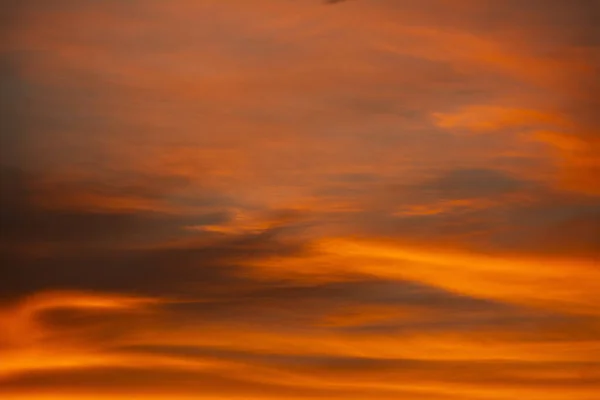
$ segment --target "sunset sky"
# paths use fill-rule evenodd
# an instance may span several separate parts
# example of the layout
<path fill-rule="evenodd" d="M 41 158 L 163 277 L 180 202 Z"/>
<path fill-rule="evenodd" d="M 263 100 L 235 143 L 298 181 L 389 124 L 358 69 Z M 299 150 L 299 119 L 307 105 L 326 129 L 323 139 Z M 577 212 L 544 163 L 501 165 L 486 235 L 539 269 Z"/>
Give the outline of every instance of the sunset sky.
<path fill-rule="evenodd" d="M 599 400 L 600 382 L 600 0 L 102 0 L 8 0 L 2 4 L 0 74 L 0 399 L 10 400 Z"/>

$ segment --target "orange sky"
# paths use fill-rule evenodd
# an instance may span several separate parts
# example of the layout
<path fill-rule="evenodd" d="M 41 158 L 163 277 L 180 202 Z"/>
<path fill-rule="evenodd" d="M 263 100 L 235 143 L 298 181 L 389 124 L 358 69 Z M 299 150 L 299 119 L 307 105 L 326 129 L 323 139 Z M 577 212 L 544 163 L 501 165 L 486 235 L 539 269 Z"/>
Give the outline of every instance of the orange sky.
<path fill-rule="evenodd" d="M 330 3 L 320 0 L 105 0 L 10 0 L 2 21 L 0 165 L 0 398 L 8 400 L 208 400 L 321 399 L 364 400 L 596 400 L 600 387 L 600 105 L 596 95 L 600 89 L 600 6 L 595 0 L 350 0 Z"/>

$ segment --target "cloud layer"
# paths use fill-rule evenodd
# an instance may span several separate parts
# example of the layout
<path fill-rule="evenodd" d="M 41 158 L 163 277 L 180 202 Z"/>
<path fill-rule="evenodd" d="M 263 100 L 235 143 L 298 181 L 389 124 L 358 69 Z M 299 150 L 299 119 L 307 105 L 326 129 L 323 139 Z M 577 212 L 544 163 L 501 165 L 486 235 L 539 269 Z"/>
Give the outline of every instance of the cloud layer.
<path fill-rule="evenodd" d="M 231 1 L 121 1 L 27 0 L 8 4 L 9 18 L 2 18 L 0 195 L 0 398 L 11 400 L 101 399 L 284 399 L 594 400 L 600 388 L 600 122 L 598 116 L 600 9 L 595 1 L 356 0 L 335 2 L 284 0 Z"/>

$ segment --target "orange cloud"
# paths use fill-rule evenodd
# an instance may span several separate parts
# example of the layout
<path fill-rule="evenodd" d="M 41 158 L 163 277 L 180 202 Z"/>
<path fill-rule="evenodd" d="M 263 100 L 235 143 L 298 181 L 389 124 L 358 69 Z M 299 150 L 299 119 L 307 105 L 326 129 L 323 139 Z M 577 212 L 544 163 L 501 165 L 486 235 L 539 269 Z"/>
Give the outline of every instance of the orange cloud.
<path fill-rule="evenodd" d="M 314 257 L 284 260 L 276 259 L 259 263 L 259 267 L 270 267 L 269 272 L 283 275 L 287 273 L 328 278 L 350 271 L 386 278 L 423 282 L 467 295 L 535 306 L 547 307 L 572 312 L 597 313 L 598 273 L 596 267 L 597 261 L 593 258 L 566 259 L 516 256 L 501 254 L 480 254 L 445 248 L 419 247 L 384 241 L 327 238 L 317 243 Z"/>

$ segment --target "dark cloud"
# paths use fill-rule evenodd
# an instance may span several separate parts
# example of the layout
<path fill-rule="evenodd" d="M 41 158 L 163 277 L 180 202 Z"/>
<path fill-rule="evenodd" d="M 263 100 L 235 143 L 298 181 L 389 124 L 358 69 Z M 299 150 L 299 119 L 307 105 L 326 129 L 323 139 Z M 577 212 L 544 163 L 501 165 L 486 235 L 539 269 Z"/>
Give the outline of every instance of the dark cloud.
<path fill-rule="evenodd" d="M 300 242 L 291 241 L 280 235 L 289 222 L 286 213 L 279 215 L 283 225 L 255 233 L 208 234 L 184 233 L 182 226 L 228 222 L 228 214 L 183 215 L 139 210 L 116 212 L 47 207 L 44 200 L 94 190 L 102 192 L 108 196 L 131 195 L 158 200 L 185 182 L 167 181 L 158 186 L 167 188 L 161 191 L 141 180 L 115 187 L 104 182 L 95 188 L 88 185 L 59 185 L 40 191 L 40 179 L 20 170 L 4 168 L 2 178 L 2 265 L 0 291 L 4 300 L 13 300 L 40 292 L 59 290 L 151 296 L 178 301 L 157 306 L 162 323 L 223 323 L 249 327 L 257 324 L 274 329 L 336 329 L 317 327 L 329 315 L 365 306 L 428 308 L 457 315 L 479 313 L 511 313 L 510 308 L 491 302 L 458 295 L 416 283 L 378 280 L 364 275 L 347 275 L 342 282 L 303 284 L 283 279 L 267 279 L 253 273 L 248 264 L 274 256 L 292 257 L 304 254 L 309 250 Z M 44 340 L 110 344 L 126 334 L 154 322 L 151 316 L 127 311 L 78 310 L 66 308 L 43 311 L 35 317 L 48 331 Z M 179 245 L 155 246 L 167 238 L 188 239 Z M 59 246 L 53 251 L 38 250 L 41 245 Z"/>
<path fill-rule="evenodd" d="M 591 196 L 564 193 L 552 191 L 542 191 L 534 200 L 526 203 L 509 203 L 497 208 L 499 217 L 494 221 L 493 234 L 489 239 L 488 246 L 501 251 L 518 251 L 518 252 L 555 255 L 589 256 L 600 257 L 600 198 Z"/>
<path fill-rule="evenodd" d="M 369 325 L 370 323 L 360 321 L 362 307 L 384 308 L 390 311 L 396 309 L 429 310 L 442 315 L 448 315 L 450 320 L 463 321 L 468 318 L 474 326 L 481 315 L 494 314 L 506 316 L 520 314 L 517 310 L 507 305 L 450 293 L 444 290 L 410 282 L 374 280 L 363 276 L 357 276 L 353 281 L 311 285 L 300 285 L 290 282 L 257 282 L 224 294 L 217 293 L 211 298 L 203 302 L 167 305 L 165 309 L 176 319 L 192 319 L 209 321 L 219 321 L 247 327 L 257 324 L 277 330 L 311 329 L 317 331 L 338 331 L 337 326 L 322 325 L 327 318 L 340 314 L 358 312 L 358 322 L 350 325 Z M 419 324 L 403 317 L 399 310 L 397 315 L 392 314 L 384 318 L 389 324 L 402 325 L 407 332 Z M 363 318 L 369 319 L 368 310 Z"/>
<path fill-rule="evenodd" d="M 134 194 L 140 199 L 157 200 L 165 195 L 163 191 L 168 190 L 168 186 L 162 188 L 163 193 L 149 192 L 147 187 L 117 187 L 110 190 L 102 190 L 102 186 L 93 184 L 41 187 L 42 180 L 29 173 L 16 168 L 0 168 L 0 176 L 1 236 L 3 243 L 21 244 L 75 242 L 73 243 L 92 242 L 98 243 L 106 241 L 117 242 L 126 238 L 135 240 L 137 236 L 154 237 L 180 230 L 186 224 L 215 224 L 228 220 L 229 216 L 223 212 L 214 212 L 198 216 L 179 217 L 159 212 L 143 211 L 124 212 L 96 210 L 84 204 L 80 211 L 77 204 L 69 204 L 65 206 L 52 204 L 52 201 L 89 194 L 103 194 L 107 196 L 106 201 L 110 202 L 110 196 L 126 196 Z"/>
<path fill-rule="evenodd" d="M 530 188 L 532 184 L 512 177 L 500 171 L 489 169 L 458 169 L 449 171 L 422 184 L 417 188 L 426 193 L 431 193 L 443 200 L 468 199 L 500 196 L 516 192 L 525 188 Z"/>
<path fill-rule="evenodd" d="M 440 315 L 448 315 L 437 327 L 442 328 L 445 323 L 447 329 L 459 328 L 467 322 L 473 325 L 490 323 L 482 315 L 497 315 L 499 319 L 520 315 L 519 311 L 502 304 L 449 293 L 443 290 L 412 283 L 370 280 L 358 276 L 354 281 L 312 285 L 301 285 L 291 282 L 247 277 L 240 274 L 246 259 L 236 264 L 227 264 L 224 257 L 211 265 L 199 252 L 194 264 L 184 267 L 172 254 L 164 258 L 174 260 L 161 266 L 159 259 L 154 265 L 143 268 L 128 267 L 132 271 L 121 270 L 109 276 L 93 265 L 85 269 L 85 275 L 90 277 L 88 282 L 81 278 L 67 286 L 79 289 L 109 291 L 134 294 L 150 294 L 185 301 L 163 304 L 158 308 L 165 319 L 180 323 L 221 323 L 248 327 L 258 325 L 275 329 L 337 329 L 321 326 L 323 320 L 329 316 L 367 307 L 406 308 L 418 310 L 433 310 Z M 124 325 L 135 326 L 136 319 L 121 311 L 107 314 L 103 311 L 71 310 L 49 310 L 39 315 L 40 321 L 53 331 L 67 332 L 97 327 L 101 333 L 111 326 L 118 328 Z M 398 316 L 388 322 L 398 329 L 412 330 L 422 326 Z M 51 287 L 58 287 L 68 281 L 59 275 L 53 281 L 43 281 Z M 91 333 L 96 337 L 95 328 Z M 142 322 L 146 316 L 140 315 Z"/>
<path fill-rule="evenodd" d="M 0 290 L 5 299 L 13 298 L 48 290 L 77 290 L 145 295 L 185 299 L 191 302 L 167 306 L 170 313 L 186 318 L 225 318 L 242 321 L 262 319 L 264 323 L 295 319 L 304 314 L 302 321 L 311 321 L 338 307 L 350 307 L 363 304 L 427 306 L 444 309 L 463 310 L 495 307 L 492 303 L 460 296 L 413 283 L 379 281 L 363 276 L 346 277 L 347 282 L 305 285 L 275 279 L 267 280 L 250 274 L 247 265 L 263 258 L 300 255 L 307 251 L 302 242 L 292 241 L 281 236 L 288 224 L 296 221 L 285 213 L 276 214 L 282 225 L 256 233 L 224 234 L 188 233 L 182 227 L 189 225 L 209 225 L 227 222 L 230 217 L 227 213 L 217 212 L 195 215 L 184 215 L 138 210 L 120 212 L 48 207 L 45 200 L 94 191 L 111 196 L 128 195 L 159 201 L 185 182 L 176 179 L 150 184 L 143 179 L 115 186 L 105 181 L 96 186 L 85 184 L 62 184 L 40 189 L 39 182 L 44 180 L 17 169 L 2 168 L 2 212 L 2 276 Z M 176 238 L 190 241 L 177 246 L 155 247 L 157 243 Z M 217 195 L 212 205 L 219 206 Z M 44 246 L 51 246 L 49 251 L 43 251 Z"/>
<path fill-rule="evenodd" d="M 362 198 L 369 196 L 374 205 L 366 210 L 348 213 L 353 223 L 353 227 L 359 234 L 393 237 L 420 243 L 430 242 L 450 244 L 470 248 L 476 251 L 513 252 L 528 254 L 569 255 L 586 257 L 591 255 L 597 257 L 600 250 L 600 200 L 599 196 L 565 192 L 538 183 L 520 179 L 499 171 L 487 169 L 460 169 L 446 172 L 413 185 L 397 185 L 384 190 L 374 190 Z M 390 215 L 390 209 L 397 209 L 396 215 Z"/>
<path fill-rule="evenodd" d="M 225 223 L 231 218 L 229 213 L 217 210 L 189 215 L 149 210 L 99 210 L 91 206 L 72 204 L 64 206 L 52 204 L 53 200 L 78 196 L 88 193 L 104 192 L 108 201 L 114 196 L 133 195 L 140 199 L 160 200 L 168 194 L 169 185 L 163 184 L 162 191 L 144 184 L 114 187 L 105 182 L 100 185 L 62 185 L 47 187 L 39 187 L 43 179 L 15 168 L 2 168 L 0 176 L 0 235 L 1 241 L 0 256 L 2 260 L 0 293 L 9 297 L 33 293 L 39 290 L 63 289 L 109 291 L 136 291 L 155 294 L 162 291 L 172 293 L 177 282 L 226 279 L 232 260 L 278 252 L 282 246 L 269 248 L 269 234 L 241 237 L 213 238 L 210 243 L 182 249 L 147 250 L 157 243 L 189 239 L 200 241 L 207 239 L 206 234 L 184 230 L 189 225 L 199 226 Z"/>
<path fill-rule="evenodd" d="M 217 287 L 230 289 L 246 281 L 235 276 L 240 272 L 238 265 L 258 257 L 262 257 L 296 251 L 294 247 L 279 244 L 262 235 L 231 238 L 191 248 L 155 250 L 117 249 L 85 249 L 73 250 L 63 255 L 45 256 L 38 257 L 17 254 L 7 255 L 1 288 L 3 293 L 32 293 L 39 290 L 70 289 L 128 292 L 161 295 L 190 295 L 202 288 L 209 289 Z"/>
<path fill-rule="evenodd" d="M 25 82 L 20 76 L 19 54 L 8 51 L 3 51 L 0 55 L 0 163 L 8 165 L 19 165 L 28 160 L 23 160 L 26 137 L 25 133 L 28 117 L 28 107 L 29 101 L 28 96 L 29 90 L 31 85 Z M 3 13 L 3 16 L 8 15 Z"/>

